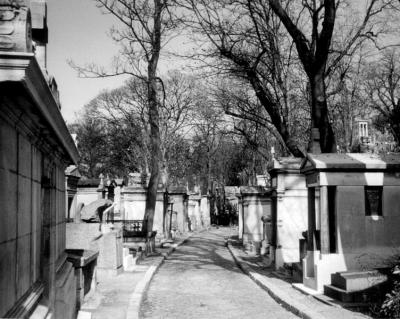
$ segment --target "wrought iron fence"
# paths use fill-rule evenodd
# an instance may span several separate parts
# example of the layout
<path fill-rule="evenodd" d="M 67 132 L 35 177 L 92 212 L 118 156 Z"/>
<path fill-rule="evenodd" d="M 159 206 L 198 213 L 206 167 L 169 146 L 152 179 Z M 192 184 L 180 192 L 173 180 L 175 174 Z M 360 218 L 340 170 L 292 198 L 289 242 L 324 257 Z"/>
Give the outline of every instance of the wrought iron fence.
<path fill-rule="evenodd" d="M 137 237 L 146 237 L 147 225 L 147 224 L 146 220 L 121 220 L 122 226 L 123 236 L 124 238 Z"/>

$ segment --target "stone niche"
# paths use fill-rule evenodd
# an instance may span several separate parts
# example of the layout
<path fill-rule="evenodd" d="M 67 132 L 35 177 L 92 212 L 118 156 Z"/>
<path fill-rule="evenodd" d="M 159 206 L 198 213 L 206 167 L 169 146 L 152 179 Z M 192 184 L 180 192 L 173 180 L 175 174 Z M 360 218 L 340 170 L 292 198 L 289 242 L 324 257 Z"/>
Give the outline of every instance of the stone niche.
<path fill-rule="evenodd" d="M 271 189 L 260 186 L 240 186 L 239 205 L 239 238 L 241 238 L 246 249 L 256 254 L 260 254 L 261 244 L 263 237 L 263 232 L 264 234 L 262 219 L 264 217 L 271 217 Z"/>
<path fill-rule="evenodd" d="M 325 285 L 331 285 L 331 275 L 338 272 L 357 272 L 375 269 L 388 266 L 393 256 L 400 248 L 400 234 L 398 230 L 400 226 L 400 201 L 398 200 L 400 192 L 400 154 L 391 154 L 380 156 L 369 154 L 349 153 L 347 154 L 308 154 L 307 159 L 303 164 L 301 171 L 306 175 L 306 182 L 308 189 L 308 213 L 307 254 L 303 261 L 303 282 L 306 287 L 322 292 Z"/>
<path fill-rule="evenodd" d="M 267 239 L 270 249 L 270 257 L 274 262 L 275 268 L 278 269 L 285 265 L 301 264 L 302 252 L 305 253 L 301 242 L 304 242 L 303 232 L 307 231 L 308 227 L 307 221 L 308 215 L 308 204 L 307 189 L 305 179 L 305 175 L 300 172 L 300 170 L 303 159 L 299 158 L 288 157 L 276 159 L 269 165 L 269 173 L 271 177 L 272 201 L 272 209 L 270 223 L 267 228 L 266 241 Z"/>

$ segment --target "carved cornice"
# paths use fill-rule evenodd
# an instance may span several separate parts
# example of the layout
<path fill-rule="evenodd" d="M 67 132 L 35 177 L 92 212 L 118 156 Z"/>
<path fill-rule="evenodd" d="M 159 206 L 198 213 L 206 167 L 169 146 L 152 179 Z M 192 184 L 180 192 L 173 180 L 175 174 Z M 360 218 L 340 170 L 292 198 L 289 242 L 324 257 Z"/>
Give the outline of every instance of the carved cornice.
<path fill-rule="evenodd" d="M 28 0 L 0 0 L 0 51 L 27 52 L 32 52 L 32 33 L 31 18 Z"/>
<path fill-rule="evenodd" d="M 35 58 L 33 53 L 19 53 L 9 52 L 11 53 L 0 52 L 0 86 L 13 84 L 18 85 L 21 89 L 21 97 L 24 92 L 29 99 L 29 104 L 33 105 L 39 115 L 43 118 L 52 137 L 56 140 L 58 144 L 64 151 L 67 156 L 68 164 L 76 164 L 78 159 L 78 153 L 74 142 L 68 130 L 52 93 L 47 83 L 46 79 Z"/>

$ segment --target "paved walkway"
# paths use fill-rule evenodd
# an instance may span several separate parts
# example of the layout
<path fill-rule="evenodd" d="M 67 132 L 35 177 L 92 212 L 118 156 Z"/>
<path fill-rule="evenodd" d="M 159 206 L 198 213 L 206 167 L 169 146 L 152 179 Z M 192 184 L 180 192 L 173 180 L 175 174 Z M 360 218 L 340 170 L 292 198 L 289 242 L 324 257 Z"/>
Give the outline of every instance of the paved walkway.
<path fill-rule="evenodd" d="M 140 311 L 141 318 L 173 319 L 186 318 L 269 318 L 298 318 L 278 304 L 262 289 L 257 285 L 237 267 L 229 251 L 225 246 L 225 238 L 230 235 L 230 229 L 214 229 L 209 232 L 201 233 L 193 236 L 183 245 L 178 248 L 164 263 L 153 278 L 142 304 Z"/>
<path fill-rule="evenodd" d="M 79 314 L 77 319 L 131 319 L 138 318 L 139 306 L 141 298 L 135 299 L 138 293 L 142 296 L 140 285 L 144 290 L 152 276 L 149 277 L 149 271 L 156 268 L 162 263 L 163 259 L 171 253 L 175 249 L 174 246 L 164 247 L 157 246 L 157 251 L 159 255 L 148 257 L 140 261 L 140 264 L 135 266 L 133 271 L 124 272 L 116 276 L 108 278 L 99 278 L 98 285 L 94 294 L 87 296 Z M 176 245 L 182 244 L 189 234 L 185 234 L 175 240 Z"/>

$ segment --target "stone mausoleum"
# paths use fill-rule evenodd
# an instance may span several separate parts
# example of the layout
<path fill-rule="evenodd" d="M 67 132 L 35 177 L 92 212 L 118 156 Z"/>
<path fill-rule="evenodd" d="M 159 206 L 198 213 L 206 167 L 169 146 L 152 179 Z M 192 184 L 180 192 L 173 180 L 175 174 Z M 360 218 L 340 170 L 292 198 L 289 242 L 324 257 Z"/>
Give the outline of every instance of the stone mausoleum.
<path fill-rule="evenodd" d="M 41 0 L 23 1 L 0 0 L 0 179 L 0 201 L 2 208 L 0 227 L 0 317 L 5 318 L 74 318 L 76 314 L 76 292 L 74 270 L 65 253 L 65 223 L 66 201 L 65 178 L 64 172 L 68 165 L 76 164 L 78 153 L 60 112 L 60 107 L 55 81 L 48 76 L 46 69 L 46 49 L 47 37 L 46 14 L 46 2 Z"/>
<path fill-rule="evenodd" d="M 261 246 L 264 236 L 264 232 L 262 218 L 270 218 L 271 214 L 271 189 L 260 186 L 243 186 L 240 187 L 239 201 L 238 223 L 239 239 L 242 239 L 244 246 L 249 250 L 255 253 L 260 253 Z"/>
<path fill-rule="evenodd" d="M 393 257 L 400 250 L 400 203 L 399 199 L 400 189 L 400 154 L 390 154 L 383 156 L 364 153 L 349 153 L 347 154 L 308 154 L 301 171 L 305 174 L 308 191 L 308 215 L 307 254 L 303 261 L 303 282 L 304 286 L 318 292 L 322 292 L 327 286 L 338 285 L 335 290 L 343 295 L 351 284 L 356 282 L 359 290 L 368 288 L 376 281 L 380 282 L 382 276 L 373 271 L 390 266 Z M 331 291 L 335 287 L 328 287 Z"/>
<path fill-rule="evenodd" d="M 270 248 L 270 258 L 274 261 L 274 265 L 276 269 L 282 268 L 286 265 L 294 266 L 294 264 L 301 264 L 301 248 L 300 243 L 303 238 L 303 234 L 308 228 L 307 224 L 308 212 L 307 189 L 304 175 L 300 171 L 303 158 L 283 157 L 285 158 L 274 159 L 269 167 L 269 173 L 271 177 L 271 183 L 272 193 L 271 197 L 272 205 L 271 218 L 268 222 L 267 232 Z"/>
<path fill-rule="evenodd" d="M 188 196 L 186 192 L 186 188 L 178 187 L 171 187 L 167 189 L 163 187 L 159 187 L 157 194 L 155 213 L 154 218 L 153 231 L 157 231 L 157 237 L 163 236 L 164 231 L 171 225 L 171 228 L 182 233 L 188 229 L 188 205 Z M 143 220 L 145 215 L 146 197 L 147 190 L 145 186 L 146 182 L 141 180 L 140 174 L 136 173 L 131 175 L 131 179 L 127 186 L 123 187 L 121 191 L 121 220 Z"/>

